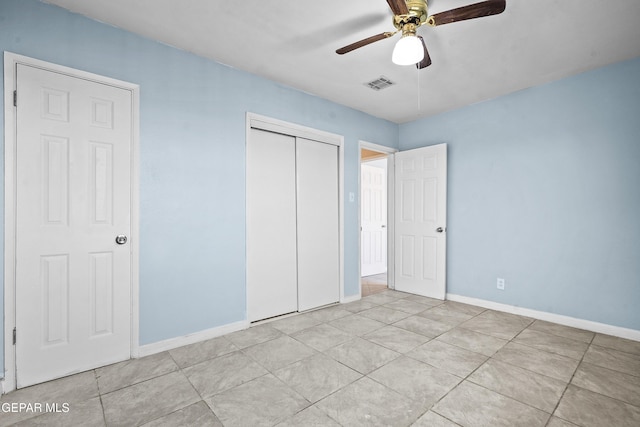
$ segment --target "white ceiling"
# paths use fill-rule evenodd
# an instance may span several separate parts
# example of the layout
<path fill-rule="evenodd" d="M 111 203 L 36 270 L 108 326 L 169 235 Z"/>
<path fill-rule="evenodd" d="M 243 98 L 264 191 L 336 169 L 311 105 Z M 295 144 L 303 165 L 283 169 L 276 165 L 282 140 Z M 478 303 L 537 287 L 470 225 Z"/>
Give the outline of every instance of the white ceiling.
<path fill-rule="evenodd" d="M 393 30 L 391 12 L 385 0 L 329 0 L 317 1 L 285 0 L 248 0 L 238 1 L 204 0 L 45 0 L 51 3 L 92 18 L 264 77 L 396 123 L 403 123 L 555 80 L 608 64 L 640 56 L 640 0 L 508 0 L 504 14 L 436 27 L 422 26 L 419 31 L 426 41 L 433 64 L 424 70 L 398 66 L 391 62 L 391 53 L 399 35 L 341 56 L 334 53 L 337 48 L 378 33 Z M 477 2 L 479 0 L 431 0 L 428 5 L 430 14 Z M 363 84 L 379 77 L 386 76 L 397 85 L 375 92 Z"/>

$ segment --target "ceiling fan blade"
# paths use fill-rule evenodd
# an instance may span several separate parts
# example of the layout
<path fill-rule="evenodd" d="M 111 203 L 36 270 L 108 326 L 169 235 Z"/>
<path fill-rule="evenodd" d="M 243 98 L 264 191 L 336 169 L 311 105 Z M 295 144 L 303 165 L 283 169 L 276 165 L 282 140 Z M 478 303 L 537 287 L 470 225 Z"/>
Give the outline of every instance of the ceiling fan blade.
<path fill-rule="evenodd" d="M 367 45 L 387 38 L 392 36 L 397 32 L 384 32 L 364 39 L 341 48 L 336 50 L 336 53 L 341 55 L 352 51 L 359 48 Z"/>
<path fill-rule="evenodd" d="M 405 0 L 386 0 L 389 5 L 389 6 L 394 14 L 395 15 L 405 15 L 409 13 Z"/>
<path fill-rule="evenodd" d="M 428 24 L 435 26 L 471 19 L 500 14 L 506 9 L 506 0 L 489 0 L 435 14 L 428 18 Z"/>
<path fill-rule="evenodd" d="M 423 37 L 418 35 L 417 37 L 421 40 L 424 50 L 424 57 L 422 61 L 416 64 L 417 69 L 422 69 L 427 67 L 432 64 L 432 62 L 430 57 L 425 43 Z"/>

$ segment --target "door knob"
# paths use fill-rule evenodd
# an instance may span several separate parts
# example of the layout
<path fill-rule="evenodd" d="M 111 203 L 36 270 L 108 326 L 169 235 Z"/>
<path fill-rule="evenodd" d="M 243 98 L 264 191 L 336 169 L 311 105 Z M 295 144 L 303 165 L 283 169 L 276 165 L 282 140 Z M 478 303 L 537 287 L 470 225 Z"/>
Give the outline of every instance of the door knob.
<path fill-rule="evenodd" d="M 386 225 L 381 225 L 382 228 L 386 228 Z"/>
<path fill-rule="evenodd" d="M 436 230 L 436 232 L 441 233 L 445 230 L 441 227 L 438 227 Z"/>
<path fill-rule="evenodd" d="M 118 245 L 122 245 L 126 243 L 127 241 L 127 236 L 125 235 L 118 235 L 117 237 L 116 235 L 115 241 Z"/>

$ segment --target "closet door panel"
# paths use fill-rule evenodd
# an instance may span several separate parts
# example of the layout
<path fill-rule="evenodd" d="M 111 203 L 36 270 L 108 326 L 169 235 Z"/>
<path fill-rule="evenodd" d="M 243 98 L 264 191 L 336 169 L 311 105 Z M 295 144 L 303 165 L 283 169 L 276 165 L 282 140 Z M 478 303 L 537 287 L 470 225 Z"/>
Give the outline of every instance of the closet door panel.
<path fill-rule="evenodd" d="M 297 210 L 298 272 L 298 310 L 302 311 L 339 301 L 339 253 L 338 146 L 298 138 L 296 144 Z"/>
<path fill-rule="evenodd" d="M 275 316 L 297 311 L 296 224 L 296 214 L 295 137 L 255 129 L 251 129 L 247 147 L 247 310 L 249 321 L 255 321 Z"/>

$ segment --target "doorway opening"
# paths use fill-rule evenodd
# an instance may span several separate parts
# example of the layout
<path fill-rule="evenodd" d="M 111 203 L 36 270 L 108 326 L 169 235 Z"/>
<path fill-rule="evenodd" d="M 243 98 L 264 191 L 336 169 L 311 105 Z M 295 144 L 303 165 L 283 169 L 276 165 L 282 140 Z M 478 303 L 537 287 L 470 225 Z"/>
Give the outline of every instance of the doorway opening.
<path fill-rule="evenodd" d="M 390 159 L 390 151 L 381 151 L 371 144 L 361 143 L 360 154 L 360 257 L 361 297 L 385 291 L 389 286 L 389 260 L 388 254 L 389 230 L 388 225 L 390 219 L 388 213 L 389 203 L 388 178 Z"/>

